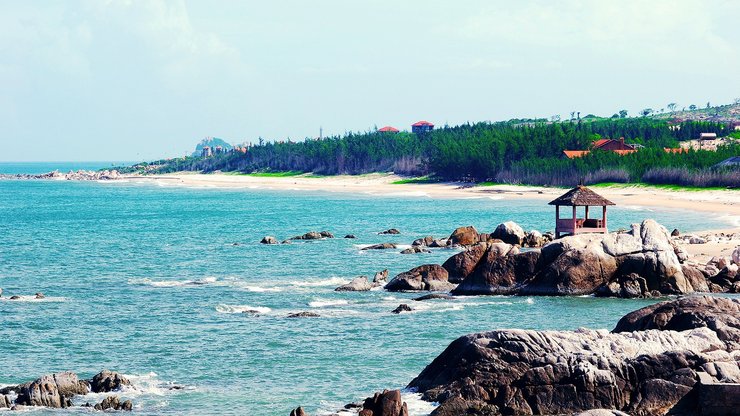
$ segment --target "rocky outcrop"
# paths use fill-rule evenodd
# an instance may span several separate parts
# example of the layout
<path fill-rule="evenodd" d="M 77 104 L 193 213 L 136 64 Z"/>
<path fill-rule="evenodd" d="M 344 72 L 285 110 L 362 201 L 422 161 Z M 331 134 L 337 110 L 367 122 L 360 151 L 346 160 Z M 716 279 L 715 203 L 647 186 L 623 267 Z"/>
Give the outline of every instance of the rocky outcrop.
<path fill-rule="evenodd" d="M 99 403 L 94 406 L 94 410 L 104 411 L 108 410 L 123 411 L 132 411 L 133 407 L 131 400 L 126 400 L 121 403 L 119 397 L 114 395 L 115 396 L 109 396 L 104 399 Z"/>
<path fill-rule="evenodd" d="M 372 397 L 365 400 L 359 413 L 358 416 L 408 416 L 408 411 L 407 404 L 402 401 L 400 391 L 398 390 L 385 390 L 381 393 L 377 393 Z"/>
<path fill-rule="evenodd" d="M 320 315 L 316 313 L 313 312 L 303 311 L 304 312 L 292 313 L 288 315 L 287 314 L 287 318 L 303 318 L 320 317 Z"/>
<path fill-rule="evenodd" d="M 455 287 L 448 280 L 448 273 L 446 269 L 439 265 L 433 264 L 428 264 L 417 267 L 396 276 L 385 286 L 385 289 L 391 291 L 419 291 L 423 290 L 436 291 L 448 291 Z"/>
<path fill-rule="evenodd" d="M 432 244 L 435 240 L 433 236 L 427 236 L 422 238 L 414 240 L 412 243 L 412 246 L 431 246 Z"/>
<path fill-rule="evenodd" d="M 397 248 L 396 244 L 392 243 L 380 243 L 382 244 L 377 244 L 368 246 L 361 249 L 362 250 L 371 250 L 390 249 L 395 249 Z"/>
<path fill-rule="evenodd" d="M 498 225 L 494 232 L 491 235 L 492 238 L 499 239 L 506 243 L 514 245 L 522 245 L 526 236 L 525 232 L 519 225 L 511 221 L 509 221 Z"/>
<path fill-rule="evenodd" d="M 104 369 L 89 380 L 80 380 L 76 374 L 70 371 L 45 375 L 33 381 L 14 386 L 10 386 L 0 389 L 0 407 L 13 408 L 17 406 L 40 406 L 52 408 L 67 408 L 72 406 L 72 397 L 79 395 L 85 395 L 91 391 L 95 393 L 103 393 L 120 390 L 122 387 L 131 385 L 130 381 L 121 374 Z M 109 403 L 117 403 L 117 407 L 108 407 L 117 410 L 131 410 L 133 404 L 129 401 L 119 403 L 116 397 L 116 401 L 110 400 Z"/>
<path fill-rule="evenodd" d="M 387 283 L 388 275 L 389 274 L 388 269 L 385 269 L 381 271 L 376 273 L 373 279 L 373 287 L 383 286 Z"/>
<path fill-rule="evenodd" d="M 698 415 L 697 385 L 700 379 L 718 383 L 740 382 L 738 318 L 740 314 L 740 302 L 736 300 L 695 297 L 660 303 L 634 312 L 624 317 L 612 333 L 602 330 L 552 331 L 504 330 L 467 335 L 456 340 L 409 384 L 409 388 L 419 389 L 423 399 L 441 403 L 432 415 L 483 414 L 487 415 L 572 414 L 584 411 L 588 415 L 606 414 L 590 409 L 611 409 L 632 415 Z"/>
<path fill-rule="evenodd" d="M 378 233 L 378 234 L 383 235 L 396 235 L 400 234 L 400 231 L 398 229 L 393 228 L 386 230 Z"/>
<path fill-rule="evenodd" d="M 325 231 L 319 232 L 311 231 L 302 235 L 293 237 L 288 240 L 315 240 L 325 238 L 333 238 L 333 235 L 330 237 L 327 236 L 332 234 Z"/>
<path fill-rule="evenodd" d="M 476 244 L 480 241 L 480 234 L 474 226 L 467 226 L 465 227 L 460 227 L 454 230 L 448 238 L 449 244 L 452 245 L 470 246 Z"/>
<path fill-rule="evenodd" d="M 131 386 L 131 382 L 121 374 L 107 370 L 104 370 L 94 376 L 90 381 L 90 388 L 92 392 L 99 393 L 115 391 L 121 390 L 125 386 Z"/>
<path fill-rule="evenodd" d="M 308 416 L 307 414 L 302 407 L 299 406 L 299 407 L 295 409 L 290 412 L 290 416 Z"/>
<path fill-rule="evenodd" d="M 277 239 L 273 236 L 265 236 L 260 242 L 261 244 L 265 244 L 270 245 L 277 244 L 279 243 Z"/>
<path fill-rule="evenodd" d="M 343 285 L 336 288 L 335 291 L 367 291 L 371 290 L 373 286 L 368 280 L 367 276 L 360 276 L 353 279 L 348 283 Z"/>
<path fill-rule="evenodd" d="M 346 239 L 356 239 L 356 236 L 352 234 L 348 234 L 343 237 Z"/>
<path fill-rule="evenodd" d="M 504 294 L 539 295 L 585 295 L 597 293 L 604 296 L 649 297 L 655 294 L 685 294 L 708 289 L 704 279 L 700 278 L 694 270 L 683 264 L 676 253 L 680 251 L 680 247 L 672 241 L 666 229 L 653 220 L 646 220 L 639 224 L 634 224 L 629 232 L 606 234 L 585 234 L 561 238 L 545 245 L 540 251 L 532 250 L 521 253 L 509 244 L 488 244 L 484 255 L 479 255 L 483 248 L 475 246 L 470 250 L 453 256 L 444 265 L 453 279 L 463 279 L 454 293 L 455 295 Z"/>
<path fill-rule="evenodd" d="M 64 180 L 87 181 L 116 180 L 124 177 L 116 170 L 103 170 L 99 171 L 80 170 L 76 171 L 70 171 L 66 173 L 60 173 L 59 170 L 41 174 L 0 174 L 0 179 L 47 180 Z"/>

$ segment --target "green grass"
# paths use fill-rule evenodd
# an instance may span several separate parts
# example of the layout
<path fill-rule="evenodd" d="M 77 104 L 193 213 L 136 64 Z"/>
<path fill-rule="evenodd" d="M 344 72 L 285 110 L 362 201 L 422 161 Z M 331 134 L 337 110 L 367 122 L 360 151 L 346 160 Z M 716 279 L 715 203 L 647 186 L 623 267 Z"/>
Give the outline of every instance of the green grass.
<path fill-rule="evenodd" d="M 433 183 L 438 181 L 431 178 L 428 176 L 421 176 L 423 177 L 418 177 L 403 179 L 392 182 L 390 183 L 393 184 L 416 184 Z"/>
<path fill-rule="evenodd" d="M 721 187 L 700 187 L 664 184 L 634 183 L 619 183 L 609 182 L 607 183 L 602 183 L 590 185 L 588 187 L 599 188 L 613 187 L 616 188 L 627 188 L 632 187 L 649 188 L 676 191 L 685 191 L 696 192 L 710 190 L 726 190 L 729 188 Z"/>

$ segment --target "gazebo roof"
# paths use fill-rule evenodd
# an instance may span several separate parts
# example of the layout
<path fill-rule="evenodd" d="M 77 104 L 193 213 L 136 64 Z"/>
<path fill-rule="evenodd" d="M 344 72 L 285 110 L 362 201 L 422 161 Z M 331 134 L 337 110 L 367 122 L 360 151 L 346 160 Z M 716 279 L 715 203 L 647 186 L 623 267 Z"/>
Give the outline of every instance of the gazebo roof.
<path fill-rule="evenodd" d="M 614 203 L 604 198 L 588 188 L 582 185 L 579 185 L 563 195 L 550 202 L 549 205 L 566 206 L 598 206 L 615 205 Z"/>

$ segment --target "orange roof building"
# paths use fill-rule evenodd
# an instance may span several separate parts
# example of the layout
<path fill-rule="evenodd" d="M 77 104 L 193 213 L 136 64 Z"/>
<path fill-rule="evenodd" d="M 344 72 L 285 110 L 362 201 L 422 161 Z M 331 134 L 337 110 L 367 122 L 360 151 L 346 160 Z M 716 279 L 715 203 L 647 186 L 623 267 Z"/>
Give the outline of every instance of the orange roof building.
<path fill-rule="evenodd" d="M 379 129 L 378 132 L 391 133 L 398 133 L 399 131 L 399 130 L 391 126 L 386 126 Z"/>

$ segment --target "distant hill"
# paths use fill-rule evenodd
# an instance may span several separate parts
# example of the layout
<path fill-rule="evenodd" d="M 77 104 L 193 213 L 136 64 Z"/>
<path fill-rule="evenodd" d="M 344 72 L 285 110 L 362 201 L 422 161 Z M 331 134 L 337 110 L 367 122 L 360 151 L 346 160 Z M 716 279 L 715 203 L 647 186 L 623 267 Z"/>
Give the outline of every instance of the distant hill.
<path fill-rule="evenodd" d="M 196 145 L 195 150 L 192 155 L 192 156 L 196 157 L 201 155 L 202 150 L 205 146 L 209 146 L 213 149 L 217 146 L 221 146 L 225 151 L 232 150 L 233 146 L 220 138 L 214 137 L 206 137 Z"/>

